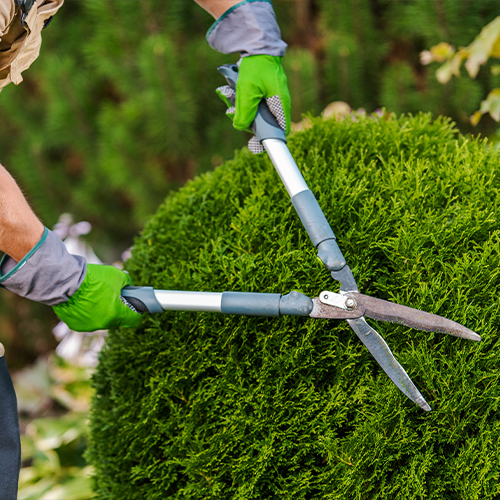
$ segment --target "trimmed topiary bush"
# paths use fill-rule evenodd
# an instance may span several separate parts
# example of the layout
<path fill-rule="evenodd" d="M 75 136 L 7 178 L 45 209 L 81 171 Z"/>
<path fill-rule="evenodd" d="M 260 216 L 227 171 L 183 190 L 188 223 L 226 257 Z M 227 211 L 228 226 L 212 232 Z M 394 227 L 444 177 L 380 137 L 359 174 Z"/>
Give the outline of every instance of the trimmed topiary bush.
<path fill-rule="evenodd" d="M 209 313 L 174 312 L 145 317 L 138 330 L 119 329 L 110 333 L 96 375 L 89 456 L 95 468 L 97 499 L 186 499 L 492 499 L 500 497 L 500 386 L 500 349 L 498 345 L 500 275 L 499 264 L 500 159 L 483 141 L 460 136 L 448 120 L 422 115 L 411 117 L 330 121 L 313 120 L 313 127 L 290 138 L 289 146 L 305 178 L 327 216 L 362 292 L 442 315 L 477 331 L 484 339 L 479 343 L 372 321 L 433 408 L 429 414 L 419 409 L 395 387 L 345 322 L 294 317 L 271 318 L 226 316 Z M 287 293 L 293 289 L 312 296 L 337 287 L 319 261 L 269 159 L 242 151 L 214 172 L 200 176 L 166 199 L 138 239 L 128 268 L 135 283 L 166 289 Z"/>

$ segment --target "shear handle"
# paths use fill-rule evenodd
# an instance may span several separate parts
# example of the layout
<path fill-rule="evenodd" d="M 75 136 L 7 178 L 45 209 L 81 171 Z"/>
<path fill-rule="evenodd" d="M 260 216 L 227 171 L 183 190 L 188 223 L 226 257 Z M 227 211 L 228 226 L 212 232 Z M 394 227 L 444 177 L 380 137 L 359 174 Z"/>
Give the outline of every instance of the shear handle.
<path fill-rule="evenodd" d="M 308 316 L 313 308 L 312 300 L 305 295 L 293 291 L 286 295 L 265 293 L 227 292 L 220 293 L 212 292 L 201 292 L 166 290 L 156 290 L 152 287 L 143 287 L 127 286 L 122 289 L 121 296 L 139 312 L 159 313 L 164 311 L 175 310 L 206 312 L 216 312 L 227 314 L 258 316 L 270 316 L 291 315 Z"/>

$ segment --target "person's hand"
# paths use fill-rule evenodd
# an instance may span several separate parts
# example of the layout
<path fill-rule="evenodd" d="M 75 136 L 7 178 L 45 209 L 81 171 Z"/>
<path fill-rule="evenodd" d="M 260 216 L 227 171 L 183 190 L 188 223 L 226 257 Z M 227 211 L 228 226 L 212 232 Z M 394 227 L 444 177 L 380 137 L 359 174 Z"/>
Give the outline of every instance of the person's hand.
<path fill-rule="evenodd" d="M 121 288 L 132 284 L 131 278 L 124 272 L 112 266 L 88 264 L 83 257 L 70 254 L 59 237 L 45 228 L 43 235 L 36 245 L 18 262 L 6 255 L 0 263 L 0 285 L 21 296 L 53 307 L 58 317 L 68 325 L 71 330 L 88 332 L 118 326 L 133 327 L 138 326 L 142 315 L 134 310 L 121 296 Z"/>
<path fill-rule="evenodd" d="M 239 130 L 248 130 L 256 116 L 258 106 L 262 99 L 272 98 L 268 103 L 271 110 L 277 119 L 278 123 L 287 135 L 290 131 L 291 117 L 291 100 L 285 73 L 282 66 L 282 58 L 277 56 L 257 55 L 242 58 L 239 67 L 234 109 L 231 102 L 223 92 L 218 91 L 219 96 L 229 105 L 228 115 L 233 119 L 233 126 Z"/>
<path fill-rule="evenodd" d="M 120 294 L 122 288 L 133 283 L 130 276 L 115 267 L 106 265 L 88 264 L 85 278 L 76 293 L 71 296 L 68 301 L 53 307 L 56 314 L 71 329 L 75 331 L 90 332 L 101 329 L 109 329 L 117 326 L 134 327 L 140 323 L 141 315 L 133 310 L 122 301 Z"/>

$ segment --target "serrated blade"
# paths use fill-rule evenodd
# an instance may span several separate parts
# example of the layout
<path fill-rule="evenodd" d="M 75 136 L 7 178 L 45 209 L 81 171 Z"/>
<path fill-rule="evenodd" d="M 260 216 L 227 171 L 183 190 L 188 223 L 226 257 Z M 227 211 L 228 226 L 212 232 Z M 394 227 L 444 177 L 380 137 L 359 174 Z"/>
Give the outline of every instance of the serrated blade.
<path fill-rule="evenodd" d="M 407 373 L 397 361 L 386 343 L 383 339 L 366 321 L 363 317 L 354 319 L 347 319 L 348 323 L 382 368 L 399 389 L 411 400 L 417 404 L 418 406 L 426 411 L 430 411 L 432 409 L 413 383 Z"/>
<path fill-rule="evenodd" d="M 435 314 L 426 312 L 380 299 L 361 294 L 352 293 L 348 295 L 354 297 L 359 307 L 364 310 L 364 316 L 377 320 L 386 321 L 394 323 L 401 324 L 420 330 L 443 333 L 462 338 L 475 341 L 480 341 L 481 337 L 471 330 L 456 322 Z"/>

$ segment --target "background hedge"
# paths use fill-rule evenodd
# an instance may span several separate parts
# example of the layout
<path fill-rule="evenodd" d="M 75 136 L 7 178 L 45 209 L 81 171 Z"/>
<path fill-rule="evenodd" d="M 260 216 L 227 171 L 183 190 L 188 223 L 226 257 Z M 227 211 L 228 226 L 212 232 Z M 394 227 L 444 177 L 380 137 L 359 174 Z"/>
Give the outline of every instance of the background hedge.
<path fill-rule="evenodd" d="M 98 499 L 352 499 L 491 499 L 500 497 L 500 467 L 499 350 L 498 343 L 500 275 L 499 266 L 500 160 L 483 141 L 462 137 L 447 119 L 432 120 L 429 115 L 396 118 L 392 115 L 381 118 L 361 117 L 340 121 L 314 119 L 312 128 L 290 137 L 290 149 L 331 224 L 362 292 L 450 317 L 483 335 L 481 344 L 439 334 L 425 333 L 390 324 L 373 322 L 434 410 L 427 414 L 409 401 L 393 385 L 345 322 L 297 317 L 267 318 L 232 317 L 208 313 L 175 312 L 146 317 L 138 330 L 122 329 L 111 332 L 96 374 L 89 457 L 94 466 Z M 137 240 L 128 266 L 135 283 L 168 289 L 286 293 L 294 289 L 312 296 L 336 287 L 317 258 L 269 159 L 242 151 L 213 172 L 204 174 L 167 198 Z"/>

